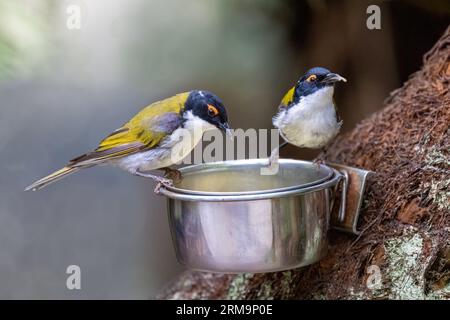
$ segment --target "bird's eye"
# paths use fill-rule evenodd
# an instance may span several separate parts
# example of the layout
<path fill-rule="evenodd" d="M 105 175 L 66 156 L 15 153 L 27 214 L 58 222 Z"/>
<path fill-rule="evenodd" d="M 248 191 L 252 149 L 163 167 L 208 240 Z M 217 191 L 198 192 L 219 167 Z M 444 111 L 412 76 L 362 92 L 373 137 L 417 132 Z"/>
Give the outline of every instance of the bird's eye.
<path fill-rule="evenodd" d="M 309 76 L 306 80 L 308 82 L 312 82 L 316 81 L 317 77 L 315 74 L 313 74 Z"/>
<path fill-rule="evenodd" d="M 208 105 L 208 115 L 212 117 L 217 116 L 219 113 L 218 109 L 212 105 L 208 104 L 207 107 Z"/>

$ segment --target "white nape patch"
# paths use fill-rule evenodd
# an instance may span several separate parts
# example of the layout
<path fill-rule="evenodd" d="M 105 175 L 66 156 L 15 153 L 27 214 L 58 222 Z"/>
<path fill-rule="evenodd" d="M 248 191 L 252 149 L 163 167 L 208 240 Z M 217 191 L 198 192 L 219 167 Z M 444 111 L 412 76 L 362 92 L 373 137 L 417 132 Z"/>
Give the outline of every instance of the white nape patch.
<path fill-rule="evenodd" d="M 159 146 L 153 149 L 135 154 L 119 159 L 113 161 L 114 164 L 127 171 L 134 173 L 137 171 L 148 171 L 170 166 L 184 159 L 194 148 L 201 140 L 204 132 L 217 128 L 215 126 L 194 115 L 191 111 L 187 111 L 184 116 L 185 121 L 183 127 L 178 128 L 172 132 L 172 134 L 163 139 Z"/>
<path fill-rule="evenodd" d="M 204 98 L 205 97 L 203 91 L 199 90 L 201 91 L 198 91 L 199 95 Z"/>
<path fill-rule="evenodd" d="M 296 105 L 282 111 L 273 118 L 273 125 L 278 128 L 282 137 L 290 143 L 300 147 L 315 148 L 320 148 L 324 146 L 338 134 L 342 123 L 337 121 L 337 118 L 333 100 L 334 87 L 331 86 L 320 89 L 314 93 L 302 98 Z"/>

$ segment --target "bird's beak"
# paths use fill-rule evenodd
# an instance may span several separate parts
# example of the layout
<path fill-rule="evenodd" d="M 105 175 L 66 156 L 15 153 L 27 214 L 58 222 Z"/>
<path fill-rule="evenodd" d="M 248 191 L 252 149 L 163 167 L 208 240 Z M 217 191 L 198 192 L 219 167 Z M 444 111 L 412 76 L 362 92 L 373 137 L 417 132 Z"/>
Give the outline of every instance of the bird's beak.
<path fill-rule="evenodd" d="M 322 81 L 327 84 L 333 84 L 340 81 L 347 82 L 347 81 L 345 78 L 338 74 L 334 73 L 328 73 L 324 79 Z"/>
<path fill-rule="evenodd" d="M 232 132 L 230 127 L 228 123 L 226 122 L 224 123 L 219 125 L 219 129 L 224 132 L 227 136 L 231 137 L 232 136 Z"/>

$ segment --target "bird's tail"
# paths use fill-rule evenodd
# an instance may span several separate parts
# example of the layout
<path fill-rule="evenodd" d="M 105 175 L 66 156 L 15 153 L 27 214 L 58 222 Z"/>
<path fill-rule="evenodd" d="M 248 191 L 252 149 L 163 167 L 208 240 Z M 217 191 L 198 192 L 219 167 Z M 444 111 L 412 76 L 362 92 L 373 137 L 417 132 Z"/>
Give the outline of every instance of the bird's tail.
<path fill-rule="evenodd" d="M 81 169 L 80 167 L 69 167 L 67 166 L 37 181 L 25 188 L 25 191 L 32 190 L 32 191 L 36 191 L 47 186 L 48 185 L 69 175 Z"/>

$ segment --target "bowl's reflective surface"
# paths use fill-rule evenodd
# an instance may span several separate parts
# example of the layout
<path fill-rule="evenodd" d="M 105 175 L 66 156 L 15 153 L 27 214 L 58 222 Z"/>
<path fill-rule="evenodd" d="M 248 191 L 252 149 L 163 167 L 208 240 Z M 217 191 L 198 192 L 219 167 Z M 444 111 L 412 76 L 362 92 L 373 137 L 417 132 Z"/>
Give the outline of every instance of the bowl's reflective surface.
<path fill-rule="evenodd" d="M 254 187 L 258 190 L 270 189 L 271 197 L 267 199 L 261 199 L 238 201 L 210 201 L 214 196 L 194 196 L 196 201 L 188 200 L 189 194 L 171 192 L 167 193 L 170 225 L 178 260 L 190 268 L 199 270 L 228 273 L 245 272 L 266 272 L 284 270 L 304 266 L 318 261 L 326 252 L 332 187 L 340 180 L 336 177 L 326 181 L 306 193 L 289 191 L 288 195 L 277 197 L 273 187 L 285 188 L 297 184 L 312 183 L 314 172 L 299 172 L 306 171 L 304 162 L 288 161 L 287 167 L 282 167 L 287 163 L 281 162 L 280 175 L 271 184 L 266 176 L 261 176 L 257 173 L 249 177 L 243 172 L 253 172 L 261 166 L 249 161 L 246 168 L 242 168 L 242 162 L 237 166 L 230 165 L 228 171 L 212 171 L 213 177 L 203 171 L 198 167 L 185 176 L 182 188 L 194 187 L 198 190 L 208 190 L 232 192 L 239 190 L 251 191 L 249 187 Z M 314 164 L 310 169 L 318 172 Z M 252 179 L 252 183 L 246 183 L 246 179 Z M 299 165 L 296 173 L 295 162 Z M 208 165 L 206 172 L 213 168 Z M 302 175 L 306 180 L 299 179 Z M 235 172 L 232 167 L 238 168 Z M 333 175 L 337 174 L 330 169 Z M 200 182 L 196 181 L 197 176 Z"/>
<path fill-rule="evenodd" d="M 197 202 L 169 200 L 169 216 L 177 257 L 180 262 L 190 268 L 207 271 L 231 273 L 240 272 L 268 272 L 289 269 L 310 264 L 320 259 L 326 253 L 328 224 L 327 189 L 307 194 L 270 200 L 258 200 L 239 202 Z"/>
<path fill-rule="evenodd" d="M 281 160 L 279 170 L 276 175 L 261 175 L 259 170 L 266 165 L 267 161 L 254 159 L 249 160 L 241 160 L 210 163 L 186 167 L 181 169 L 183 180 L 170 189 L 179 192 L 187 193 L 212 194 L 216 193 L 229 194 L 257 193 L 275 190 L 279 191 L 287 189 L 300 188 L 317 184 L 330 179 L 333 174 L 333 170 L 325 166 L 318 166 L 310 162 L 285 159 Z"/>

